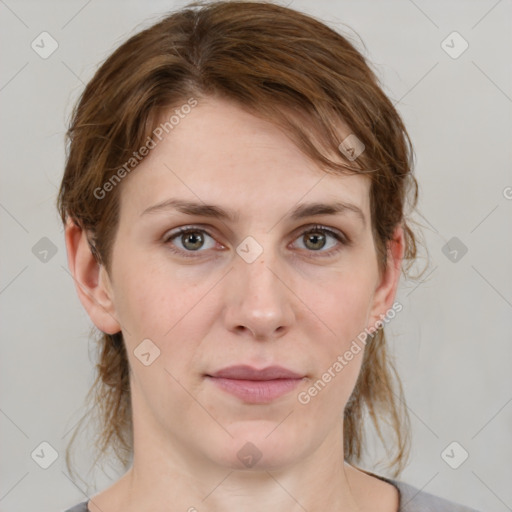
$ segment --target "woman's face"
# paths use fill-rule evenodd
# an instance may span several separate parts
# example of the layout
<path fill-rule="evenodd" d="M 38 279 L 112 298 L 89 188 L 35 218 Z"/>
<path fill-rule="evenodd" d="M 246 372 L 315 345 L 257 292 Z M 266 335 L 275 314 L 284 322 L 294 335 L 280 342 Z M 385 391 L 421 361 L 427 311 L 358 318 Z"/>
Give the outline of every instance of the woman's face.
<path fill-rule="evenodd" d="M 180 457 L 228 467 L 281 467 L 307 457 L 317 450 L 341 442 L 343 409 L 355 385 L 363 354 L 353 343 L 364 329 L 372 325 L 391 307 L 399 272 L 401 233 L 387 272 L 379 274 L 370 218 L 369 181 L 361 175 L 330 176 L 309 161 L 277 127 L 250 115 L 229 102 L 211 99 L 200 101 L 122 182 L 120 221 L 113 249 L 111 275 L 101 271 L 99 285 L 109 300 L 103 304 L 111 314 L 109 326 L 98 311 L 88 309 L 98 328 L 112 333 L 122 329 L 130 363 L 136 452 L 138 439 L 157 457 Z M 227 378 L 213 377 L 220 370 L 240 364 L 258 370 L 277 365 L 296 374 L 297 379 L 276 380 L 282 374 L 232 374 Z M 333 215 L 329 205 L 338 207 Z"/>

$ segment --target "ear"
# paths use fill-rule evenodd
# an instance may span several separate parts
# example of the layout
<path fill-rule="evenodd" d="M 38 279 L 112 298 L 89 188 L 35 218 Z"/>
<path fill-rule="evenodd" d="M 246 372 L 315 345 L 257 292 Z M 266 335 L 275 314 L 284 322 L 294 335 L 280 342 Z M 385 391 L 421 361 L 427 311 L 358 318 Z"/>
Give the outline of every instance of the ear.
<path fill-rule="evenodd" d="M 378 285 L 374 293 L 369 319 L 368 331 L 373 332 L 385 323 L 383 320 L 387 312 L 392 308 L 396 293 L 400 276 L 405 247 L 404 235 L 402 227 L 398 226 L 395 230 L 391 239 L 387 245 L 387 260 L 385 270 L 381 273 Z"/>
<path fill-rule="evenodd" d="M 120 331 L 121 327 L 116 318 L 111 283 L 104 266 L 97 262 L 92 252 L 85 232 L 70 219 L 67 220 L 65 231 L 65 237 L 68 265 L 74 281 L 79 298 L 91 319 L 98 329 L 108 334 L 114 334 Z"/>

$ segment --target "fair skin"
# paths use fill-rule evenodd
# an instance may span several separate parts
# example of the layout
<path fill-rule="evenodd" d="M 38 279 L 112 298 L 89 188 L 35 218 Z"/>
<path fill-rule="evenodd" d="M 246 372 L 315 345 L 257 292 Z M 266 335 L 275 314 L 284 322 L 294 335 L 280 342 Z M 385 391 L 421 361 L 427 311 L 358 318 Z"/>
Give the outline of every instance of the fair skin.
<path fill-rule="evenodd" d="M 70 221 L 66 229 L 68 260 L 81 301 L 95 325 L 107 334 L 122 331 L 130 362 L 134 433 L 134 463 L 118 482 L 89 501 L 90 512 L 114 512 L 188 510 L 219 512 L 229 510 L 260 512 L 271 510 L 316 512 L 322 510 L 394 512 L 399 508 L 397 488 L 343 462 L 343 411 L 360 372 L 362 350 L 306 405 L 296 398 L 318 380 L 365 328 L 371 326 L 393 305 L 403 254 L 403 233 L 399 227 L 389 247 L 387 269 L 379 271 L 370 221 L 369 180 L 361 175 L 328 175 L 302 153 L 280 129 L 225 100 L 203 99 L 122 183 L 120 221 L 114 242 L 110 274 L 93 260 L 84 232 Z M 278 364 L 304 376 L 295 389 L 266 403 L 253 403 L 226 392 L 205 376 L 235 363 L 259 368 Z M 224 219 L 183 213 L 171 208 L 143 213 L 146 209 L 171 197 L 233 210 L 239 219 Z M 351 205 L 340 213 L 292 219 L 291 212 L 302 204 L 335 202 Z M 264 251 L 250 264 L 236 252 L 237 246 L 250 235 Z M 147 338 L 160 350 L 160 355 L 146 367 L 133 352 Z M 262 456 L 254 466 L 246 468 L 236 454 L 249 441 Z M 344 244 L 326 232 L 303 233 L 317 225 L 342 233 L 351 243 Z M 192 226 L 193 233 L 172 238 L 175 228 Z"/>

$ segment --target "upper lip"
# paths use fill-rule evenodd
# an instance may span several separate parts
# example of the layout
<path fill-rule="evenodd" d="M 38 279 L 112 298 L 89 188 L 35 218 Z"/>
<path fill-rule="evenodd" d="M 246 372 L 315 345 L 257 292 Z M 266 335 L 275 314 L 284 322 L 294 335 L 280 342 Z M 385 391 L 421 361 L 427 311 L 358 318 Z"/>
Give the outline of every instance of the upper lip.
<path fill-rule="evenodd" d="M 267 380 L 284 379 L 298 379 L 304 376 L 280 366 L 270 366 L 262 369 L 258 369 L 247 365 L 237 365 L 224 368 L 212 374 L 208 374 L 208 376 L 232 379 L 263 381 Z"/>

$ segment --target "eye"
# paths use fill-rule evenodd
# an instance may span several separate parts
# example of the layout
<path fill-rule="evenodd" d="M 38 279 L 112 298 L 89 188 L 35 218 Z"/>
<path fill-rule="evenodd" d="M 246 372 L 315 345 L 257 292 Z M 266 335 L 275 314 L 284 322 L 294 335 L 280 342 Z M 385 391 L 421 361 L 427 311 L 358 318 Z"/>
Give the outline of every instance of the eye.
<path fill-rule="evenodd" d="M 321 256 L 329 256 L 336 253 L 341 250 L 344 246 L 349 245 L 349 239 L 340 232 L 321 226 L 317 225 L 303 232 L 297 239 L 298 240 L 303 241 L 303 248 L 309 252 L 317 252 L 321 253 Z M 327 247 L 328 250 L 322 250 Z M 331 243 L 329 243 L 329 239 L 331 239 Z"/>
<path fill-rule="evenodd" d="M 212 249 L 216 247 L 216 241 L 207 231 L 201 228 L 192 226 L 185 226 L 174 230 L 164 237 L 164 243 L 169 246 L 171 251 L 185 257 L 194 257 L 205 250 Z M 349 239 L 342 233 L 323 226 L 316 225 L 305 231 L 295 240 L 303 241 L 303 249 L 311 253 L 319 253 L 317 257 L 326 256 L 330 256 L 340 251 L 343 247 L 350 244 Z"/>
<path fill-rule="evenodd" d="M 211 249 L 215 247 L 216 243 L 212 236 L 203 229 L 191 226 L 176 229 L 164 238 L 164 243 L 169 244 L 170 250 L 183 256 L 188 257 L 195 256 L 191 254 L 186 253 L 203 252 L 199 249 Z M 207 239 L 211 240 L 209 244 L 204 245 Z M 177 247 L 174 246 L 177 244 L 182 244 Z"/>

